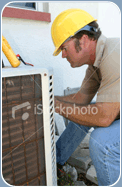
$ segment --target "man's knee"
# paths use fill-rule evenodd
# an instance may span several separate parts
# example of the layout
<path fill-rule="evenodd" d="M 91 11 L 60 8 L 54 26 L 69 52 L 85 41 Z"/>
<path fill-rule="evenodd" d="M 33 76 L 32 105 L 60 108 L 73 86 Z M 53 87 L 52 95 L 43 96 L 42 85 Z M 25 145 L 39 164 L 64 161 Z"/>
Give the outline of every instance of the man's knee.
<path fill-rule="evenodd" d="M 90 139 L 89 144 L 90 149 L 96 149 L 104 151 L 106 150 L 104 149 L 108 149 L 108 147 L 114 144 L 117 144 L 120 139 L 120 122 L 121 121 L 117 120 L 115 121 L 108 127 L 98 127 L 94 129 L 96 130 L 92 131 Z"/>
<path fill-rule="evenodd" d="M 101 155 L 106 154 L 107 150 L 111 148 L 112 147 L 116 147 L 118 144 L 120 139 L 119 138 L 119 125 L 115 124 L 117 123 L 115 122 L 109 127 L 105 127 L 107 128 L 101 127 L 96 128 L 94 131 L 93 130 L 90 137 L 89 144 L 90 155 L 93 156 L 97 154 L 98 155 L 103 156 Z"/>

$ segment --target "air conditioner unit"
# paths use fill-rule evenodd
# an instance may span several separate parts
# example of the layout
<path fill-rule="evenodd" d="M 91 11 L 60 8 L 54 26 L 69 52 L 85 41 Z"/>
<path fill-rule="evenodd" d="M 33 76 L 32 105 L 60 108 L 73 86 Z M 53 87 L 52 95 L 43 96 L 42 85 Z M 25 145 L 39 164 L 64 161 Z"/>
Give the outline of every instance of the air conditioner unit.
<path fill-rule="evenodd" d="M 54 106 L 53 83 L 53 74 L 52 69 L 48 69 L 36 67 L 22 66 L 17 67 L 19 68 L 6 67 L 2 69 L 2 170 L 3 178 L 8 184 L 20 186 L 24 185 L 27 186 L 45 186 L 43 185 L 52 186 L 57 186 L 56 158 L 55 137 L 54 112 Z"/>

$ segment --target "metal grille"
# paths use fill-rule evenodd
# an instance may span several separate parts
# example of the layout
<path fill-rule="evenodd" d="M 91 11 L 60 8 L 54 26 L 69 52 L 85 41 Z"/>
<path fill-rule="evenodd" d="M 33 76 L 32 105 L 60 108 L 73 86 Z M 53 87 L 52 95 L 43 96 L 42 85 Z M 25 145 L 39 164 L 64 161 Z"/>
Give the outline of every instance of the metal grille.
<path fill-rule="evenodd" d="M 54 105 L 53 101 L 54 103 L 53 90 L 53 76 L 48 77 L 50 78 L 49 83 L 49 94 L 50 100 L 49 98 L 50 102 L 50 125 L 51 141 L 51 151 L 52 167 L 52 171 L 53 175 L 52 176 L 53 185 L 54 187 L 57 182 L 57 178 L 56 165 L 56 156 L 55 141 L 55 127 L 54 122 L 55 124 L 54 119 Z"/>
<path fill-rule="evenodd" d="M 42 99 L 41 78 L 41 74 L 35 75 L 29 75 L 4 78 L 2 80 L 2 169 L 3 177 L 8 184 L 21 186 L 26 185 L 33 186 L 46 185 L 46 180 L 45 157 L 44 135 L 43 126 L 43 116 L 41 112 L 42 106 Z"/>

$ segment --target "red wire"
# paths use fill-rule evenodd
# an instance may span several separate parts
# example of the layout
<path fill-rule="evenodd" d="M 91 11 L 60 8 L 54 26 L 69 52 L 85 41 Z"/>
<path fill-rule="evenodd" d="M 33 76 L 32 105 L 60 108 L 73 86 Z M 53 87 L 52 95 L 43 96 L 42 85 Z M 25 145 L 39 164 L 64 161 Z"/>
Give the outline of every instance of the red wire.
<path fill-rule="evenodd" d="M 24 63 L 28 65 L 35 66 L 32 64 L 21 61 Z M 18 54 L 15 56 L 20 57 L 20 60 L 22 60 L 21 56 Z"/>
<path fill-rule="evenodd" d="M 34 66 L 33 64 L 28 63 L 24 62 L 29 65 Z"/>

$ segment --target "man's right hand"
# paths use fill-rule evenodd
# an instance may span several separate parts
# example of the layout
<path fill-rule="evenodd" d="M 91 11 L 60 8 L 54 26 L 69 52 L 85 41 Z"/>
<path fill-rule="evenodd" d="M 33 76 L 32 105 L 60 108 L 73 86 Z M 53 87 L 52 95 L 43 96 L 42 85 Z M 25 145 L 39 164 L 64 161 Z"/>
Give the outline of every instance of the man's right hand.
<path fill-rule="evenodd" d="M 54 104 L 55 112 L 58 113 L 59 113 L 60 102 L 55 95 L 54 100 Z"/>

